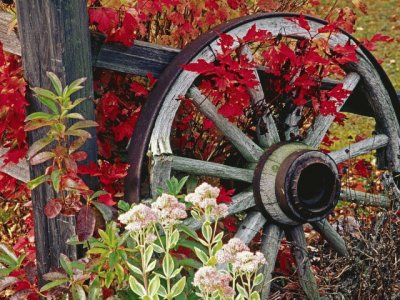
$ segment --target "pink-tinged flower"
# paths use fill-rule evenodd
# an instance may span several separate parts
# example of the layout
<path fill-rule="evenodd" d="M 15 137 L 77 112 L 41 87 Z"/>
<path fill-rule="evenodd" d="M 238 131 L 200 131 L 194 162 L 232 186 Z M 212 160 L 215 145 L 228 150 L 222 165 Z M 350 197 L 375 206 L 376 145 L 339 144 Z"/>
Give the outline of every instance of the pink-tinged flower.
<path fill-rule="evenodd" d="M 126 225 L 126 230 L 133 231 L 140 230 L 144 229 L 153 224 L 157 222 L 158 218 L 157 214 L 149 207 L 143 204 L 140 204 L 135 206 L 125 213 L 121 214 L 118 218 L 121 223 Z"/>
<path fill-rule="evenodd" d="M 179 220 L 183 219 L 187 217 L 186 208 L 184 204 L 179 202 L 177 198 L 171 195 L 163 193 L 160 197 L 158 197 L 156 201 L 152 203 L 152 209 L 157 213 L 160 223 L 165 226 L 173 225 L 179 222 Z"/>
<path fill-rule="evenodd" d="M 209 184 L 205 182 L 196 188 L 194 192 L 199 195 L 203 198 L 217 198 L 220 192 L 220 189 L 216 187 L 214 187 Z"/>
<path fill-rule="evenodd" d="M 257 272 L 261 265 L 265 264 L 266 262 L 264 255 L 260 252 L 256 252 L 255 254 L 249 251 L 243 251 L 238 253 L 237 254 L 235 260 L 232 266 L 235 271 L 237 271 L 245 273 L 253 273 Z"/>
<path fill-rule="evenodd" d="M 222 264 L 227 263 L 234 263 L 236 258 L 236 256 L 239 252 L 248 251 L 250 250 L 248 246 L 243 243 L 239 238 L 231 238 L 227 244 L 223 245 L 223 247 L 216 253 L 216 257 L 218 261 L 218 263 Z"/>
<path fill-rule="evenodd" d="M 145 242 L 149 244 L 150 244 L 156 240 L 157 238 L 157 236 L 151 233 L 147 233 L 149 234 L 146 234 L 145 238 Z"/>
<path fill-rule="evenodd" d="M 219 204 L 214 207 L 213 208 L 211 212 L 211 216 L 215 218 L 222 218 L 227 216 L 229 212 L 228 211 L 228 206 L 225 204 Z"/>
<path fill-rule="evenodd" d="M 204 266 L 199 269 L 195 274 L 193 282 L 193 285 L 197 287 L 201 290 L 203 294 L 211 294 L 217 291 L 220 296 L 227 298 L 234 296 L 234 291 L 229 285 L 232 278 L 229 274 L 223 273 L 210 266 Z"/>

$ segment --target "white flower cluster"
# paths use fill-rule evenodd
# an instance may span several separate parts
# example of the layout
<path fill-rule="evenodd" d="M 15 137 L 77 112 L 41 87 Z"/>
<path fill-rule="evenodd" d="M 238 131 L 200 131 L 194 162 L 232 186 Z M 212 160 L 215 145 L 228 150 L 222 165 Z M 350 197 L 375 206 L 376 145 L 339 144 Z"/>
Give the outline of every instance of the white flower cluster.
<path fill-rule="evenodd" d="M 158 222 L 164 226 L 168 226 L 173 225 L 179 222 L 179 220 L 186 218 L 187 214 L 185 209 L 185 205 L 183 203 L 179 203 L 177 198 L 171 195 L 163 193 L 155 202 L 151 204 L 152 209 L 157 213 L 158 217 Z"/>
<path fill-rule="evenodd" d="M 229 263 L 232 264 L 233 270 L 238 272 L 249 273 L 253 273 L 257 272 L 261 265 L 265 264 L 266 262 L 264 255 L 260 252 L 252 253 L 248 247 L 241 240 L 237 238 L 233 238 L 219 250 L 216 254 L 216 256 L 218 263 L 223 264 Z"/>
<path fill-rule="evenodd" d="M 225 204 L 217 204 L 217 198 L 220 192 L 219 188 L 211 186 L 210 184 L 204 182 L 199 186 L 195 189 L 194 193 L 190 193 L 185 197 L 185 201 L 191 203 L 196 207 L 204 211 L 210 210 L 210 215 L 215 218 L 219 218 L 227 216 L 228 212 L 228 206 Z"/>
<path fill-rule="evenodd" d="M 133 231 L 142 230 L 157 223 L 157 222 L 165 226 L 173 225 L 179 222 L 179 220 L 186 218 L 187 214 L 185 210 L 185 206 L 183 203 L 179 203 L 176 197 L 166 194 L 162 194 L 150 207 L 143 204 L 136 205 L 126 212 L 120 215 L 118 219 L 121 223 L 126 225 L 126 230 Z"/>
<path fill-rule="evenodd" d="M 157 214 L 149 207 L 143 204 L 138 204 L 130 209 L 130 210 L 120 215 L 118 219 L 121 223 L 126 225 L 126 230 L 131 231 L 141 230 L 157 222 L 158 218 Z"/>
<path fill-rule="evenodd" d="M 220 296 L 225 298 L 229 298 L 234 296 L 234 291 L 232 287 L 230 287 L 230 281 L 233 279 L 230 275 L 217 270 L 210 266 L 203 266 L 196 272 L 193 281 L 193 285 L 197 287 L 204 293 L 209 295 L 218 292 Z"/>

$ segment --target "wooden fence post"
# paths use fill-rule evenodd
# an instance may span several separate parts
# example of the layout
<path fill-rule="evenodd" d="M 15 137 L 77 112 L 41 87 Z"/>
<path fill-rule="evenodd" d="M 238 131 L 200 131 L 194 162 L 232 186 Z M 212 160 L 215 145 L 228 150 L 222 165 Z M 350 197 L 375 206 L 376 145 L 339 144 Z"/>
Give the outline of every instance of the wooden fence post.
<path fill-rule="evenodd" d="M 25 78 L 31 88 L 38 86 L 49 89 L 50 83 L 46 75 L 47 70 L 57 74 L 64 84 L 81 77 L 88 77 L 84 88 L 76 97 L 88 97 L 93 98 L 93 88 L 91 54 L 86 0 L 16 0 L 17 8 L 18 27 L 21 44 L 21 51 Z M 52 267 L 58 266 L 60 253 L 63 253 L 72 258 L 76 258 L 76 247 L 70 246 L 64 242 L 75 232 L 74 218 L 60 217 L 50 220 L 43 214 L 43 209 L 48 200 L 52 199 L 55 195 L 50 186 L 44 184 L 32 191 L 32 201 L 34 214 L 38 269 L 41 286 L 43 282 L 42 275 Z M 96 161 L 95 131 L 91 130 L 93 138 L 85 144 L 84 149 L 88 154 L 88 161 Z M 86 101 L 77 108 L 87 119 L 94 119 L 94 106 L 92 101 Z M 32 93 L 28 92 L 28 98 L 30 105 L 28 109 L 29 113 L 45 110 Z M 44 173 L 46 166 L 41 165 L 30 168 L 30 179 L 35 178 Z M 43 129 L 28 133 L 28 139 L 30 144 L 44 135 Z"/>

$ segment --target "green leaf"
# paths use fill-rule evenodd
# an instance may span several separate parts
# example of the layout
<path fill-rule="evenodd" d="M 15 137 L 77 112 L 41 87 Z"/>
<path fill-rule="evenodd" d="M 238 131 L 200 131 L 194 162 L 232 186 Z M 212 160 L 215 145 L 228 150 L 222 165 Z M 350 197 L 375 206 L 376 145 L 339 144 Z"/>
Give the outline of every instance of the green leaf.
<path fill-rule="evenodd" d="M 129 210 L 130 208 L 130 204 L 128 202 L 121 200 L 118 203 L 118 207 L 121 211 L 125 212 Z"/>
<path fill-rule="evenodd" d="M 146 291 L 142 284 L 141 284 L 137 281 L 135 277 L 131 276 L 129 278 L 129 283 L 130 287 L 133 292 L 141 297 L 145 296 L 146 295 Z"/>
<path fill-rule="evenodd" d="M 44 96 L 38 95 L 37 97 L 40 102 L 47 107 L 54 113 L 58 115 L 60 113 L 56 103 L 54 100 Z"/>
<path fill-rule="evenodd" d="M 160 285 L 160 279 L 158 275 L 156 275 L 150 280 L 149 285 L 149 293 L 151 297 L 154 297 L 158 292 Z"/>
<path fill-rule="evenodd" d="M 34 87 L 36 88 L 32 88 L 32 89 L 37 96 L 41 96 L 53 101 L 55 103 L 56 99 L 57 101 L 58 96 L 51 91 L 49 90 L 38 87 Z"/>
<path fill-rule="evenodd" d="M 11 263 L 12 262 L 14 265 L 18 265 L 18 259 L 14 252 L 5 245 L 1 243 L 0 244 L 0 248 L 2 255 L 2 257 L 7 257 Z"/>
<path fill-rule="evenodd" d="M 79 113 L 70 113 L 65 116 L 65 117 L 69 119 L 76 119 L 83 120 L 85 119 L 83 115 Z"/>
<path fill-rule="evenodd" d="M 113 214 L 113 213 L 110 207 L 100 202 L 94 201 L 92 201 L 92 203 L 100 212 L 105 220 L 108 221 L 112 220 Z"/>
<path fill-rule="evenodd" d="M 55 115 L 43 112 L 35 112 L 31 114 L 30 114 L 26 117 L 25 121 L 29 121 L 38 119 L 49 120 L 56 116 Z"/>
<path fill-rule="evenodd" d="M 186 277 L 182 277 L 172 288 L 171 290 L 172 296 L 172 298 L 174 298 L 183 292 L 186 282 Z"/>
<path fill-rule="evenodd" d="M 132 264 L 131 264 L 128 262 L 126 262 L 126 263 L 128 267 L 132 272 L 137 274 L 141 276 L 143 276 L 143 272 L 137 267 Z"/>
<path fill-rule="evenodd" d="M 188 267 L 195 269 L 198 269 L 204 265 L 199 262 L 199 261 L 190 258 L 179 260 L 176 261 L 178 265 Z"/>
<path fill-rule="evenodd" d="M 83 88 L 84 87 L 80 85 L 86 81 L 86 78 L 79 78 L 71 83 L 70 85 L 66 87 L 66 90 L 64 90 L 64 97 L 68 97 L 77 91 Z"/>
<path fill-rule="evenodd" d="M 40 292 L 44 292 L 53 288 L 59 286 L 68 282 L 68 279 L 59 279 L 46 284 L 40 289 Z"/>
<path fill-rule="evenodd" d="M 79 98 L 75 100 L 74 100 L 72 104 L 68 106 L 68 109 L 72 109 L 74 108 L 80 104 L 88 98 Z"/>
<path fill-rule="evenodd" d="M 175 229 L 172 234 L 170 238 L 170 247 L 173 248 L 175 247 L 178 242 L 179 238 L 180 234 L 179 236 L 179 231 L 176 229 Z"/>
<path fill-rule="evenodd" d="M 73 272 L 70 260 L 69 259 L 65 254 L 60 254 L 60 263 L 65 272 L 70 276 L 73 276 Z"/>
<path fill-rule="evenodd" d="M 187 226 L 183 224 L 179 224 L 175 226 L 179 231 L 183 232 L 192 238 L 196 240 L 198 240 L 198 236 L 195 230 L 194 230 Z"/>
<path fill-rule="evenodd" d="M 76 300 L 86 300 L 86 294 L 82 286 L 78 284 L 74 284 L 72 288 L 73 292 L 73 299 Z"/>
<path fill-rule="evenodd" d="M 189 177 L 190 176 L 186 176 L 182 178 L 181 179 L 178 183 L 177 188 L 177 194 L 179 194 L 186 183 Z"/>
<path fill-rule="evenodd" d="M 69 130 L 73 130 L 86 128 L 97 127 L 98 125 L 98 123 L 94 121 L 90 120 L 82 120 L 84 121 L 79 121 L 73 124 L 69 129 Z"/>
<path fill-rule="evenodd" d="M 259 275 L 258 273 L 254 280 L 253 285 L 256 286 L 263 282 L 264 278 L 264 277 L 263 273 L 259 273 Z"/>
<path fill-rule="evenodd" d="M 170 278 L 173 278 L 180 274 L 181 270 L 182 272 L 183 267 L 181 266 L 175 270 L 171 275 Z"/>
<path fill-rule="evenodd" d="M 212 237 L 212 229 L 209 223 L 210 222 L 204 222 L 201 229 L 202 230 L 202 234 L 206 240 L 206 241 L 210 242 Z"/>
<path fill-rule="evenodd" d="M 115 267 L 114 266 L 117 264 L 119 257 L 119 256 L 117 252 L 112 252 L 111 254 L 110 252 L 109 259 L 109 266 L 111 269 Z"/>
<path fill-rule="evenodd" d="M 164 258 L 162 264 L 163 272 L 167 278 L 170 278 L 170 276 L 173 272 L 175 267 L 174 264 L 174 262 L 171 255 L 168 253 L 167 252 Z"/>
<path fill-rule="evenodd" d="M 123 282 L 125 275 L 124 268 L 120 265 L 122 264 L 116 263 L 115 268 L 115 272 L 117 276 L 118 282 L 121 283 Z"/>
<path fill-rule="evenodd" d="M 145 271 L 145 273 L 149 273 L 155 268 L 156 264 L 156 260 L 153 260 L 147 267 Z"/>
<path fill-rule="evenodd" d="M 46 162 L 46 161 L 55 157 L 55 153 L 54 152 L 46 151 L 45 152 L 41 152 L 32 157 L 29 161 L 31 165 L 37 165 Z"/>
<path fill-rule="evenodd" d="M 30 147 L 27 153 L 27 155 L 28 159 L 32 158 L 32 157 L 45 147 L 50 144 L 53 140 L 51 137 L 44 137 L 34 142 Z"/>
<path fill-rule="evenodd" d="M 237 284 L 236 287 L 240 295 L 247 299 L 249 297 L 247 291 L 239 284 Z"/>
<path fill-rule="evenodd" d="M 151 245 L 149 245 L 145 250 L 144 255 L 144 259 L 146 267 L 150 262 L 151 261 L 154 250 L 153 246 Z"/>
<path fill-rule="evenodd" d="M 41 184 L 45 182 L 50 179 L 50 176 L 46 175 L 42 175 L 37 177 L 36 178 L 31 180 L 27 182 L 27 187 L 31 190 L 32 190 Z"/>
<path fill-rule="evenodd" d="M 166 298 L 167 296 L 167 292 L 165 288 L 163 287 L 165 286 L 160 285 L 159 290 L 158 288 L 158 293 L 162 298 Z"/>
<path fill-rule="evenodd" d="M 77 136 L 83 138 L 87 138 L 85 139 L 91 138 L 91 134 L 90 133 L 86 131 L 81 129 L 73 130 L 68 129 L 65 134 L 69 136 Z"/>
<path fill-rule="evenodd" d="M 209 258 L 208 257 L 206 253 L 199 249 L 200 248 L 195 247 L 195 252 L 197 256 L 203 264 L 204 265 L 208 264 L 207 263 Z"/>
<path fill-rule="evenodd" d="M 106 287 L 109 288 L 111 285 L 115 277 L 115 275 L 114 270 L 109 270 L 106 275 L 105 282 Z"/>
<path fill-rule="evenodd" d="M 60 80 L 57 76 L 57 75 L 51 72 L 48 72 L 46 73 L 50 80 L 58 96 L 61 96 L 62 94 L 62 84 Z"/>
<path fill-rule="evenodd" d="M 258 292 L 257 291 L 253 291 L 251 294 L 249 299 L 252 300 L 260 300 L 260 296 Z"/>
<path fill-rule="evenodd" d="M 58 168 L 51 173 L 51 179 L 54 190 L 58 193 L 59 192 L 60 182 L 60 171 Z"/>

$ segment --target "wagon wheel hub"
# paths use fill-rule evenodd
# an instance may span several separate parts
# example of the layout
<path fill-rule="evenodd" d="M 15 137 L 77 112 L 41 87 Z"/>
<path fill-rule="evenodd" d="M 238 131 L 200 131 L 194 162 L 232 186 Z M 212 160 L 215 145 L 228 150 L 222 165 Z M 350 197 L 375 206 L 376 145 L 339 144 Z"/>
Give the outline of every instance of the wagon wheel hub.
<path fill-rule="evenodd" d="M 340 192 L 340 182 L 337 168 L 335 162 L 326 154 L 319 151 L 308 149 L 305 145 L 298 143 L 292 143 L 288 144 L 280 144 L 270 148 L 262 155 L 255 169 L 253 185 L 255 199 L 258 207 L 269 217 L 280 223 L 292 225 L 320 220 L 328 215 L 335 207 L 339 198 Z"/>

